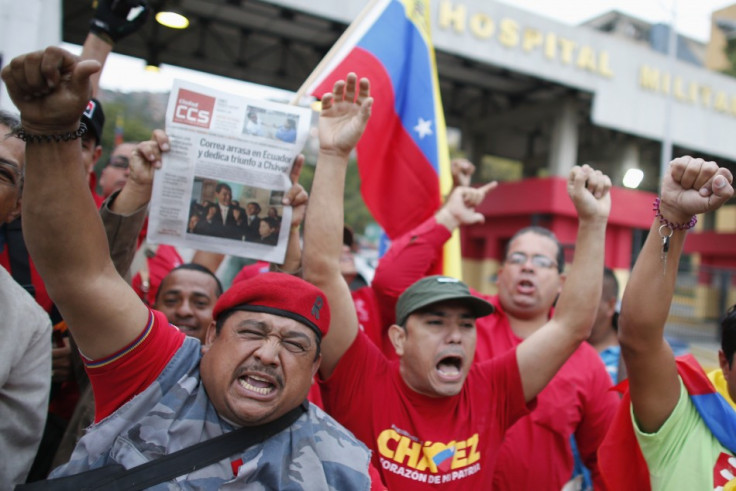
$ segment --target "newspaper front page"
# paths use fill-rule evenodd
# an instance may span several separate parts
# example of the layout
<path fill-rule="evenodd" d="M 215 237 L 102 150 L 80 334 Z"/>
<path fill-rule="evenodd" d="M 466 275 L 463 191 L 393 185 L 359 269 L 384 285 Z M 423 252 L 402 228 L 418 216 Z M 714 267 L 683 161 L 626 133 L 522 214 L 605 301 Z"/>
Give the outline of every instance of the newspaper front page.
<path fill-rule="evenodd" d="M 263 260 L 279 264 L 283 262 L 290 229 L 292 207 L 282 205 L 282 198 L 291 186 L 289 175 L 294 158 L 302 151 L 309 133 L 312 109 L 241 97 L 190 83 L 176 80 L 168 104 L 165 127 L 171 143 L 171 150 L 164 154 L 162 168 L 155 173 L 149 218 L 148 241 Z"/>

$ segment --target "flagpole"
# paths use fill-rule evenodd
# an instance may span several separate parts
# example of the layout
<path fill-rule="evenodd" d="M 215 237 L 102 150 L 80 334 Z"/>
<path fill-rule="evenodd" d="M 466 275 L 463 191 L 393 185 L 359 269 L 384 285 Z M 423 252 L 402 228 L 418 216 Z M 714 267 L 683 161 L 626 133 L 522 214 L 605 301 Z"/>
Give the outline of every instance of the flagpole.
<path fill-rule="evenodd" d="M 298 90 L 290 103 L 297 106 L 308 89 L 325 68 L 332 60 L 338 51 L 342 48 L 346 41 L 350 37 L 361 22 L 368 14 L 381 0 L 370 0 L 360 13 L 349 25 L 337 41 L 333 45 L 326 55 L 322 59 L 314 70 L 310 74 Z"/>

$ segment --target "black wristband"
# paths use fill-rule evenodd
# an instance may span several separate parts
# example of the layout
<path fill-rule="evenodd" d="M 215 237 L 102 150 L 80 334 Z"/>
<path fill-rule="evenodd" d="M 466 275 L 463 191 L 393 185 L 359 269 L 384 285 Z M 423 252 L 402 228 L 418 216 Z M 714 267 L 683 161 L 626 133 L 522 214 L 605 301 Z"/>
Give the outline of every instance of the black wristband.
<path fill-rule="evenodd" d="M 75 131 L 62 134 L 35 134 L 27 133 L 20 125 L 13 130 L 13 135 L 27 143 L 40 143 L 65 142 L 81 138 L 87 131 L 87 127 L 85 123 L 80 123 L 79 128 Z"/>

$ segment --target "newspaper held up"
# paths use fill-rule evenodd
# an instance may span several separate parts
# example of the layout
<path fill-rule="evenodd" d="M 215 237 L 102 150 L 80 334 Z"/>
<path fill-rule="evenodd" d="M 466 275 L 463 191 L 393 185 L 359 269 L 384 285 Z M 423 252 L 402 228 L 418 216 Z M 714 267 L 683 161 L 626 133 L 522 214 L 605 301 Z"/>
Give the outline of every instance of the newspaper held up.
<path fill-rule="evenodd" d="M 294 159 L 302 150 L 309 134 L 311 109 L 240 97 L 176 79 L 168 103 L 165 125 L 172 149 L 164 155 L 162 168 L 155 173 L 148 231 L 148 241 L 258 259 L 278 264 L 284 260 L 291 222 L 291 207 L 282 205 L 282 198 L 291 186 L 289 175 Z"/>

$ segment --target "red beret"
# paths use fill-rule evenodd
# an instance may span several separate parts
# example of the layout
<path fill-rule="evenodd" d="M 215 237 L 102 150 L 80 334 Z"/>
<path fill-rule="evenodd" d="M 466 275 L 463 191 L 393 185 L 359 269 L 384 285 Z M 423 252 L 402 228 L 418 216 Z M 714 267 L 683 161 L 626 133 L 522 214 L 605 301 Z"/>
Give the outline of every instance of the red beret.
<path fill-rule="evenodd" d="M 218 299 L 213 310 L 213 317 L 216 321 L 220 315 L 231 310 L 240 310 L 267 313 L 289 318 L 301 323 L 314 331 L 317 336 L 318 342 L 327 333 L 330 321 L 330 312 L 326 297 L 320 289 L 302 279 L 284 273 L 268 272 L 234 284 L 224 293 Z"/>

